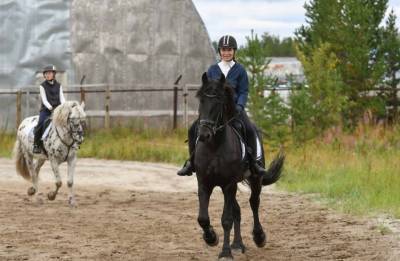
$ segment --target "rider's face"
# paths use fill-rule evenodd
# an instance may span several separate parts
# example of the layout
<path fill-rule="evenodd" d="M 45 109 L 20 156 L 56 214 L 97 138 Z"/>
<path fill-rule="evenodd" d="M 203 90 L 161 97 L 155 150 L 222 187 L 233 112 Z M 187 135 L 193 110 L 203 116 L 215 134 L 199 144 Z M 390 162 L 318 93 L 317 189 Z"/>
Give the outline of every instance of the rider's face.
<path fill-rule="evenodd" d="M 46 80 L 50 81 L 54 79 L 54 72 L 52 71 L 49 71 L 45 72 L 44 76 Z"/>
<path fill-rule="evenodd" d="M 234 49 L 232 48 L 226 48 L 224 47 L 220 49 L 220 55 L 222 60 L 226 62 L 231 62 L 229 61 L 233 60 L 234 54 Z"/>

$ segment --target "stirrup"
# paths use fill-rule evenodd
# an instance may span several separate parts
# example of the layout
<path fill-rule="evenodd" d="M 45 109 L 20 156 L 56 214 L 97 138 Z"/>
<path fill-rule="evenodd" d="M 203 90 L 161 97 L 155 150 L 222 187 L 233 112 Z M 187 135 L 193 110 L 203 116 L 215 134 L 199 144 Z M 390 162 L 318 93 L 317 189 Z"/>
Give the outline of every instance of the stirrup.
<path fill-rule="evenodd" d="M 184 165 L 182 169 L 177 172 L 177 175 L 180 176 L 191 176 L 193 173 L 193 168 L 190 160 L 187 160 Z"/>

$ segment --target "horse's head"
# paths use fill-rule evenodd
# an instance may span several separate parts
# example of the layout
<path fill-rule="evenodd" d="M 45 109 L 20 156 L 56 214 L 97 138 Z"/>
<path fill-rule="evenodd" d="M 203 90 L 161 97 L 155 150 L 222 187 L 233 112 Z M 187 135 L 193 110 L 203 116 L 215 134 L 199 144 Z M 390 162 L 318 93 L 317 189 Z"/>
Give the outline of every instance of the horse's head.
<path fill-rule="evenodd" d="M 78 145 L 82 143 L 83 139 L 84 129 L 86 125 L 86 115 L 84 111 L 85 104 L 83 102 L 80 104 L 76 101 L 68 101 L 63 104 L 59 106 L 55 109 L 53 117 L 54 117 L 54 123 L 58 126 L 65 128 L 67 132 L 69 132 L 73 141 L 77 143 Z"/>
<path fill-rule="evenodd" d="M 199 100 L 199 140 L 205 142 L 211 141 L 217 132 L 225 127 L 225 123 L 234 116 L 235 110 L 235 106 L 233 98 L 233 90 L 227 83 L 223 74 L 221 74 L 220 80 L 209 80 L 205 72 L 202 77 L 202 86 L 197 93 L 197 96 Z"/>

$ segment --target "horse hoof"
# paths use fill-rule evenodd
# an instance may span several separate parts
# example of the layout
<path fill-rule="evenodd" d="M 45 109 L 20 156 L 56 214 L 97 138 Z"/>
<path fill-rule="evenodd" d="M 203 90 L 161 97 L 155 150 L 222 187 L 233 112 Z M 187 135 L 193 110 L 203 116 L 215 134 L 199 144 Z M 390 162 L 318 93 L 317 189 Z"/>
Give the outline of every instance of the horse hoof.
<path fill-rule="evenodd" d="M 231 248 L 233 252 L 241 253 L 244 254 L 246 250 L 246 248 L 243 243 L 239 242 L 237 243 L 235 242 L 231 244 Z"/>
<path fill-rule="evenodd" d="M 230 249 L 224 249 L 219 255 L 218 260 L 220 261 L 224 260 L 225 261 L 232 261 L 233 259 L 233 257 Z"/>
<path fill-rule="evenodd" d="M 52 191 L 53 192 L 49 192 L 47 196 L 48 196 L 48 198 L 50 201 L 55 200 L 56 196 L 56 192 Z"/>
<path fill-rule="evenodd" d="M 203 234 L 203 238 L 204 240 L 207 244 L 208 245 L 212 247 L 217 246 L 219 242 L 219 238 L 217 234 L 213 231 L 212 231 L 210 235 L 206 235 L 206 233 Z"/>
<path fill-rule="evenodd" d="M 28 195 L 31 196 L 35 194 L 36 193 L 36 189 L 34 187 L 30 187 L 27 192 Z"/>
<path fill-rule="evenodd" d="M 255 243 L 257 247 L 261 248 L 265 246 L 266 244 L 266 236 L 264 232 L 262 231 L 260 232 L 253 232 L 253 240 Z"/>

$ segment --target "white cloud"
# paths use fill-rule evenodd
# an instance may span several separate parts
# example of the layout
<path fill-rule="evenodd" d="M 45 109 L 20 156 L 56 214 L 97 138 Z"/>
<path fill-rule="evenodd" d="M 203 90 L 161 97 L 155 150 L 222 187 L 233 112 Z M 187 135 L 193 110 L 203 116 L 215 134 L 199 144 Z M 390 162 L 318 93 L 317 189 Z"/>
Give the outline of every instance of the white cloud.
<path fill-rule="evenodd" d="M 233 34 L 241 45 L 245 42 L 245 36 L 249 35 L 252 28 L 256 33 L 261 34 L 265 32 L 283 37 L 292 36 L 295 29 L 304 22 L 304 16 L 303 1 L 295 0 L 277 1 L 279 0 L 261 1 L 254 0 L 246 1 L 241 1 L 203 0 L 192 0 L 206 25 L 212 40 L 218 40 L 219 37 L 225 34 Z"/>
<path fill-rule="evenodd" d="M 205 24 L 210 35 L 211 40 L 218 40 L 223 34 L 231 34 L 237 38 L 239 44 L 244 44 L 246 36 L 250 35 L 251 29 L 254 29 L 255 33 L 262 34 L 265 32 L 283 37 L 293 36 L 294 30 L 305 22 L 304 0 L 232 0 L 228 1 L 224 0 L 193 0 L 193 1 Z M 397 16 L 397 24 L 400 28 L 400 0 L 389 0 L 389 10 L 394 9 Z"/>

